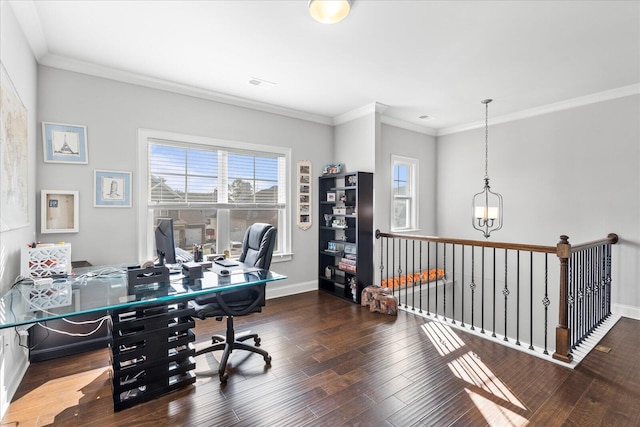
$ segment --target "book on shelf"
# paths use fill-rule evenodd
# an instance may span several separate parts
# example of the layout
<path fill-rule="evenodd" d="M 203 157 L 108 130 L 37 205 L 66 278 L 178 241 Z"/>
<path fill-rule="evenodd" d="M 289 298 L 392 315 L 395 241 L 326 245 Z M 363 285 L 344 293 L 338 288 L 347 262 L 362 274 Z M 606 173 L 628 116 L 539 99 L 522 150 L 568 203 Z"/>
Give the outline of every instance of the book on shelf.
<path fill-rule="evenodd" d="M 355 266 L 357 262 L 356 259 L 348 258 L 343 257 L 340 262 L 351 265 Z"/>
<path fill-rule="evenodd" d="M 341 270 L 346 271 L 352 273 L 356 273 L 356 266 L 351 264 L 347 263 L 341 261 L 341 262 L 338 263 L 338 268 Z"/>

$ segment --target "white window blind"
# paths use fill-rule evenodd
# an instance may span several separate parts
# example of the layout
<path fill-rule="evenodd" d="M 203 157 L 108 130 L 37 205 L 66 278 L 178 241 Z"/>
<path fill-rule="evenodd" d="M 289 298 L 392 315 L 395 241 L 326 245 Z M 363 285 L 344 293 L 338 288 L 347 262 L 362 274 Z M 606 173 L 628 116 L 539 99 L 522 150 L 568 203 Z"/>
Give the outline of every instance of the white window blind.
<path fill-rule="evenodd" d="M 284 208 L 286 199 L 286 158 L 284 154 L 243 150 L 221 147 L 154 140 L 150 140 L 148 156 L 148 193 L 150 205 L 172 207 L 192 207 L 206 205 L 217 208 L 237 208 L 242 209 L 265 208 Z"/>

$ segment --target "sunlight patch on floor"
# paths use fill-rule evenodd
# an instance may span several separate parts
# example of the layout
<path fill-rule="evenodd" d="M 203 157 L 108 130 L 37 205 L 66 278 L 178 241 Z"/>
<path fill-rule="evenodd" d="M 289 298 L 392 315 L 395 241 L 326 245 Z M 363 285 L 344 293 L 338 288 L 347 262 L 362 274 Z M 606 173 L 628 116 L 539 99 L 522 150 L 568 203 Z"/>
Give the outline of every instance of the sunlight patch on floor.
<path fill-rule="evenodd" d="M 526 407 L 474 352 L 468 351 L 447 364 L 456 377 L 509 404 L 513 405 L 526 411 Z M 427 322 L 421 328 L 442 357 L 448 356 L 464 347 L 465 343 L 451 327 L 440 322 Z M 499 418 L 496 425 L 522 425 L 527 419 L 495 402 L 468 389 L 465 389 L 478 409 L 484 414 L 486 419 L 488 415 Z"/>
<path fill-rule="evenodd" d="M 482 362 L 478 356 L 471 352 L 469 352 L 447 364 L 455 376 L 497 397 L 523 409 L 526 409 L 525 405 L 519 401 L 516 397 L 502 381 Z"/>
<path fill-rule="evenodd" d="M 483 396 L 470 390 L 466 389 L 467 394 L 474 403 L 476 407 L 483 415 L 490 426 L 522 426 L 528 424 L 527 418 L 498 404 Z"/>
<path fill-rule="evenodd" d="M 37 420 L 37 425 L 46 425 L 53 424 L 57 415 L 72 407 L 77 407 L 85 394 L 82 390 L 102 375 L 109 369 L 104 367 L 48 381 L 19 399 L 12 402 L 3 420 L 7 423 L 15 423 L 26 420 Z"/>
<path fill-rule="evenodd" d="M 460 348 L 466 344 L 446 325 L 436 322 L 430 322 L 422 325 L 423 330 L 436 348 L 441 356 L 444 356 Z"/>

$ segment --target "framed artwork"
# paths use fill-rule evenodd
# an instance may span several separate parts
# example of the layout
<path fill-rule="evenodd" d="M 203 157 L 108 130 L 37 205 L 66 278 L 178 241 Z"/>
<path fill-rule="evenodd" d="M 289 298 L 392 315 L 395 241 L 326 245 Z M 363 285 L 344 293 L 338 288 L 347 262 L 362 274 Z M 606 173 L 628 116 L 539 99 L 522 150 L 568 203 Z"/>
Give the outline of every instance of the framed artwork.
<path fill-rule="evenodd" d="M 300 229 L 305 230 L 309 229 L 312 224 L 312 208 L 311 204 L 312 198 L 312 193 L 311 174 L 312 166 L 309 160 L 297 161 L 297 176 L 298 198 L 297 207 L 298 211 L 297 220 L 297 224 Z"/>
<path fill-rule="evenodd" d="M 94 207 L 131 207 L 131 172 L 108 171 L 102 170 L 94 170 Z"/>
<path fill-rule="evenodd" d="M 44 122 L 42 124 L 44 163 L 53 163 L 88 164 L 87 141 L 87 126 Z"/>
<path fill-rule="evenodd" d="M 28 113 L 4 66 L 0 63 L 0 216 L 0 233 L 9 230 L 20 228 L 29 225 L 28 208 L 29 204 L 28 193 L 28 142 L 27 135 Z"/>
<path fill-rule="evenodd" d="M 70 233 L 79 232 L 79 191 L 51 190 L 43 190 L 41 192 L 41 233 Z"/>

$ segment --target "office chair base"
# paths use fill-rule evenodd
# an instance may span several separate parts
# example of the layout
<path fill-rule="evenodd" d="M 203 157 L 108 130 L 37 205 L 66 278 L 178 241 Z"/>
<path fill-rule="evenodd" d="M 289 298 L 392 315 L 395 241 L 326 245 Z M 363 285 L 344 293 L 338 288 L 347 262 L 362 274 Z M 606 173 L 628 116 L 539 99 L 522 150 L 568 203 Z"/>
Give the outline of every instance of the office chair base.
<path fill-rule="evenodd" d="M 226 337 L 219 335 L 212 336 L 212 345 L 203 349 L 196 351 L 195 356 L 214 351 L 224 351 L 220 362 L 218 372 L 221 383 L 226 383 L 228 379 L 228 375 L 225 371 L 229 357 L 234 350 L 246 350 L 263 356 L 266 365 L 270 367 L 272 359 L 268 352 L 258 347 L 261 341 L 260 337 L 256 334 L 247 334 L 236 338 L 233 323 L 233 316 L 227 316 L 227 326 Z M 255 345 L 244 343 L 247 340 L 253 338 Z"/>

